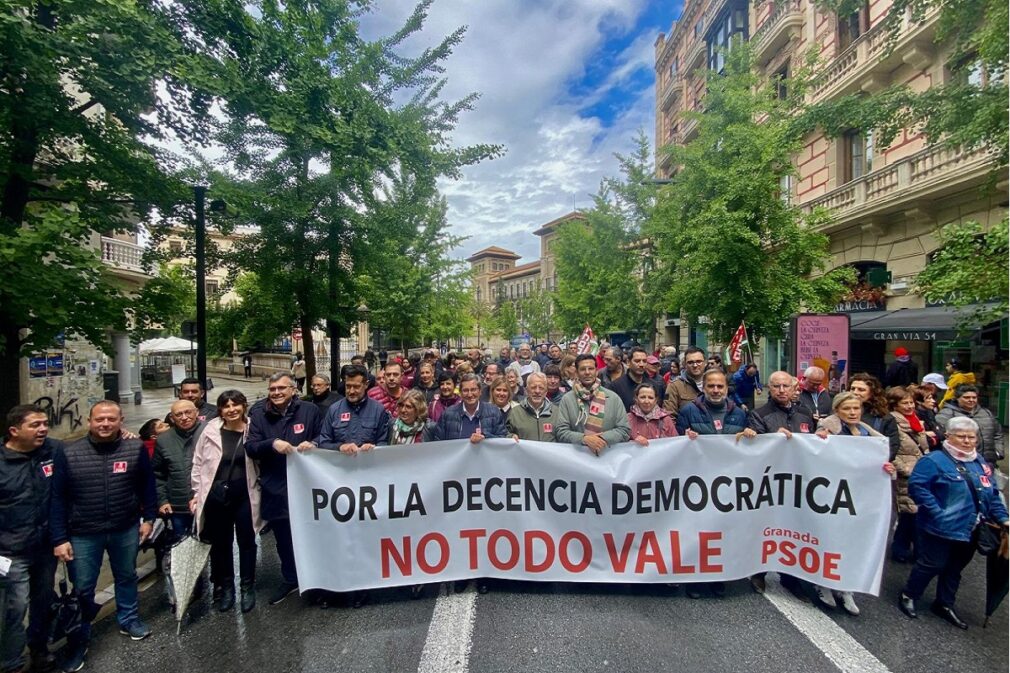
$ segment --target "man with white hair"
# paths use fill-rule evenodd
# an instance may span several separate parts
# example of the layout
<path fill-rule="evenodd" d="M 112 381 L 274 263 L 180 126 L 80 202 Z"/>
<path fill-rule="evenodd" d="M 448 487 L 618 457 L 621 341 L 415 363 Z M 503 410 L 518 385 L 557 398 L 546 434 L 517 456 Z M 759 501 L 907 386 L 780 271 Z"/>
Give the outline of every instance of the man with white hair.
<path fill-rule="evenodd" d="M 517 353 L 517 360 L 509 363 L 505 370 L 515 370 L 524 384 L 527 376 L 532 373 L 536 373 L 541 371 L 540 365 L 533 357 L 532 349 L 529 344 L 524 342 L 519 347 Z"/>
<path fill-rule="evenodd" d="M 508 413 L 506 424 L 509 433 L 513 438 L 548 442 L 554 442 L 554 427 L 557 408 L 547 397 L 548 387 L 547 378 L 545 374 L 537 372 L 529 375 L 525 386 L 526 396 L 518 406 L 512 408 Z"/>
<path fill-rule="evenodd" d="M 804 376 L 799 394 L 798 404 L 816 421 L 832 415 L 831 395 L 823 386 L 826 379 L 826 373 L 820 367 L 810 366 L 804 372 Z"/>

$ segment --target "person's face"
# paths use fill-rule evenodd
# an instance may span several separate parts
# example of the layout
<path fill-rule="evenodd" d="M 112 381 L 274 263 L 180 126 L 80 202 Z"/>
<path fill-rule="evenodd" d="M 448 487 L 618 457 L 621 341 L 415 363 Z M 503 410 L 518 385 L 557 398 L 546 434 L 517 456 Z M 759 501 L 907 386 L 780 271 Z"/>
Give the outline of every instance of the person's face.
<path fill-rule="evenodd" d="M 842 422 L 848 424 L 854 424 L 860 422 L 862 415 L 862 403 L 858 400 L 850 400 L 843 401 L 836 409 L 836 413 Z"/>
<path fill-rule="evenodd" d="M 178 429 L 185 431 L 192 429 L 197 424 L 197 410 L 194 404 L 188 401 L 181 401 L 172 405 L 171 411 L 171 415 L 173 422 Z"/>
<path fill-rule="evenodd" d="M 547 381 L 547 387 L 548 391 L 552 392 L 558 390 L 560 386 L 560 378 L 558 375 L 550 374 L 546 375 Z"/>
<path fill-rule="evenodd" d="M 956 448 L 962 451 L 970 452 L 976 448 L 978 440 L 977 432 L 965 430 L 958 430 L 954 432 L 946 435 L 947 440 Z"/>
<path fill-rule="evenodd" d="M 586 359 L 579 362 L 576 366 L 578 379 L 582 386 L 589 388 L 597 380 L 597 375 L 595 361 L 591 359 Z"/>
<path fill-rule="evenodd" d="M 726 399 L 727 384 L 724 376 L 718 375 L 713 375 L 706 378 L 703 387 L 705 396 L 710 403 L 717 404 L 721 403 Z"/>
<path fill-rule="evenodd" d="M 539 349 L 542 354 L 546 354 L 548 351 L 548 346 L 545 344 L 541 344 L 539 348 Z"/>
<path fill-rule="evenodd" d="M 629 362 L 629 369 L 635 376 L 641 376 L 645 370 L 646 366 L 647 354 L 642 352 L 635 352 L 632 356 Z"/>
<path fill-rule="evenodd" d="M 344 381 L 345 389 L 345 397 L 349 403 L 356 403 L 360 401 L 364 398 L 366 391 L 366 382 L 365 377 L 359 375 L 345 377 Z M 398 387 L 398 379 L 397 384 Z"/>
<path fill-rule="evenodd" d="M 937 388 L 934 384 L 930 383 L 923 383 L 919 386 L 923 391 L 924 395 L 926 394 L 934 396 L 936 395 Z"/>
<path fill-rule="evenodd" d="M 444 398 L 452 397 L 454 393 L 455 387 L 454 383 L 450 378 L 449 380 L 445 380 L 439 383 L 439 388 L 440 396 Z"/>
<path fill-rule="evenodd" d="M 935 409 L 936 405 L 936 400 L 933 394 L 926 394 L 923 398 L 922 406 L 925 408 L 930 410 Z"/>
<path fill-rule="evenodd" d="M 472 408 L 478 402 L 480 394 L 480 388 L 478 382 L 474 380 L 468 380 L 461 383 L 460 396 L 464 404 L 468 407 Z"/>
<path fill-rule="evenodd" d="M 484 380 L 485 384 L 489 385 L 492 380 L 498 377 L 499 373 L 499 369 L 497 364 L 489 364 L 485 367 L 484 374 Z"/>
<path fill-rule="evenodd" d="M 573 343 L 568 344 L 568 350 L 570 354 L 575 355 L 577 354 L 577 344 L 573 342 Z"/>
<path fill-rule="evenodd" d="M 434 381 L 434 369 L 429 365 L 424 365 L 419 370 L 418 375 L 421 382 L 425 387 L 430 387 Z"/>
<path fill-rule="evenodd" d="M 122 420 L 121 410 L 117 407 L 110 405 L 100 405 L 92 410 L 89 420 L 89 434 L 96 440 L 100 442 L 115 440 L 121 432 Z"/>
<path fill-rule="evenodd" d="M 405 424 L 410 425 L 416 421 L 418 417 L 418 411 L 413 402 L 409 401 L 405 401 L 398 404 L 399 417 Z"/>
<path fill-rule="evenodd" d="M 958 406 L 965 411 L 973 411 L 978 405 L 978 394 L 975 392 L 970 392 L 962 394 L 958 399 Z"/>
<path fill-rule="evenodd" d="M 872 391 L 869 385 L 863 381 L 852 381 L 850 384 L 850 391 L 856 394 L 862 402 L 868 401 L 872 395 Z"/>
<path fill-rule="evenodd" d="M 155 435 L 159 435 L 171 429 L 172 426 L 164 421 L 159 419 L 157 421 L 154 429 Z"/>
<path fill-rule="evenodd" d="M 548 352 L 549 357 L 553 360 L 559 360 L 562 356 L 562 352 L 559 346 L 555 345 L 550 345 Z"/>
<path fill-rule="evenodd" d="M 532 351 L 528 345 L 522 345 L 518 350 L 518 355 L 520 360 L 529 360 L 532 355 Z"/>
<path fill-rule="evenodd" d="M 824 375 L 820 373 L 815 373 L 806 377 L 803 384 L 805 389 L 810 392 L 816 392 L 820 390 L 824 382 Z"/>
<path fill-rule="evenodd" d="M 898 402 L 896 406 L 897 411 L 902 414 L 907 416 L 912 415 L 915 411 L 915 402 L 913 396 L 907 396 Z"/>
<path fill-rule="evenodd" d="M 8 433 L 12 443 L 24 448 L 36 449 L 42 445 L 48 434 L 49 428 L 47 416 L 43 413 L 29 413 L 20 425 L 10 427 Z"/>
<path fill-rule="evenodd" d="M 622 368 L 623 365 L 619 350 L 615 348 L 608 348 L 605 353 L 604 357 L 604 361 L 607 369 L 611 371 L 616 371 Z"/>
<path fill-rule="evenodd" d="M 954 373 L 952 372 L 955 371 L 953 366 L 952 366 L 949 362 L 945 364 L 945 372 L 948 374 Z"/>
<path fill-rule="evenodd" d="M 508 369 L 506 373 L 505 377 L 510 387 L 517 387 L 518 383 L 519 376 L 514 369 Z"/>
<path fill-rule="evenodd" d="M 384 370 L 384 379 L 387 389 L 394 391 L 398 390 L 400 387 L 400 383 L 403 372 L 402 368 L 398 366 L 392 366 L 388 365 Z"/>
<path fill-rule="evenodd" d="M 286 407 L 296 392 L 292 379 L 285 376 L 270 384 L 268 388 L 268 398 L 272 404 L 280 408 Z"/>
<path fill-rule="evenodd" d="M 499 384 L 492 389 L 491 394 L 491 399 L 495 405 L 501 407 L 509 400 L 510 394 L 510 390 L 507 385 Z"/>
<path fill-rule="evenodd" d="M 655 391 L 650 386 L 642 389 L 637 393 L 635 400 L 641 411 L 646 414 L 650 413 L 656 406 L 657 400 Z"/>
<path fill-rule="evenodd" d="M 479 350 L 475 349 L 471 349 L 468 353 L 468 358 L 475 366 L 480 363 L 481 358 L 481 354 Z"/>
<path fill-rule="evenodd" d="M 651 377 L 655 377 L 658 373 L 661 365 L 646 362 L 645 366 L 645 370 L 647 374 Z"/>
<path fill-rule="evenodd" d="M 670 362 L 670 369 L 671 377 L 679 376 L 680 372 L 680 364 L 675 360 Z"/>
<path fill-rule="evenodd" d="M 769 380 L 769 387 L 771 396 L 774 401 L 782 405 L 786 405 L 791 401 L 794 388 L 791 377 L 779 375 L 772 375 Z"/>
<path fill-rule="evenodd" d="M 202 387 L 198 384 L 185 384 L 180 387 L 179 400 L 188 400 L 192 402 L 196 405 L 200 405 L 203 395 Z"/>
<path fill-rule="evenodd" d="M 577 377 L 577 372 L 576 368 L 574 364 L 566 366 L 562 371 L 562 374 L 565 379 L 570 381 L 573 380 Z"/>
<path fill-rule="evenodd" d="M 718 366 L 719 364 L 718 358 L 710 357 L 706 359 L 706 365 L 710 367 L 713 366 Z"/>
<path fill-rule="evenodd" d="M 531 404 L 535 407 L 539 407 L 546 396 L 548 388 L 546 382 L 539 377 L 535 377 L 526 387 L 526 394 Z"/>
<path fill-rule="evenodd" d="M 500 357 L 503 359 L 509 359 L 510 355 L 510 349 L 507 347 L 503 347 L 500 352 Z"/>
<path fill-rule="evenodd" d="M 313 377 L 310 387 L 314 395 L 319 396 L 325 395 L 330 389 L 329 383 L 319 378 Z"/>
<path fill-rule="evenodd" d="M 246 410 L 244 405 L 240 404 L 233 400 L 229 400 L 220 410 L 220 415 L 224 420 L 226 422 L 235 422 L 243 418 Z"/>
<path fill-rule="evenodd" d="M 687 369 L 688 375 L 695 379 L 700 377 L 704 370 L 706 362 L 704 355 L 698 352 L 694 352 L 686 356 L 685 361 L 685 366 Z"/>

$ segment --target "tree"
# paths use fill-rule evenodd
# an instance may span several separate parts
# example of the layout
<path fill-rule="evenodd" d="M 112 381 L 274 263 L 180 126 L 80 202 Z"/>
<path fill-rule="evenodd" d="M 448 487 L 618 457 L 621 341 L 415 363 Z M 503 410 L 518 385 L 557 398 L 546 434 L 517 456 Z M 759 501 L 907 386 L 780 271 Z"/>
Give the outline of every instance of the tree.
<path fill-rule="evenodd" d="M 660 190 L 659 202 L 645 233 L 655 247 L 655 269 L 649 277 L 651 294 L 659 309 L 675 314 L 683 312 L 692 323 L 706 316 L 712 333 L 727 338 L 745 320 L 752 335 L 780 336 L 789 318 L 801 310 L 826 310 L 840 297 L 852 272 L 842 269 L 824 273 L 830 260 L 826 236 L 817 231 L 827 220 L 822 211 L 807 215 L 780 195 L 780 179 L 794 171 L 789 160 L 800 147 L 801 135 L 792 119 L 802 99 L 802 87 L 797 86 L 784 101 L 778 99 L 771 85 L 762 83 L 751 68 L 750 52 L 744 45 L 735 45 L 728 55 L 724 75 L 709 74 L 703 114 L 694 113 L 699 122 L 699 136 L 686 146 L 670 148 L 680 168 L 669 185 Z"/>
<path fill-rule="evenodd" d="M 553 315 L 553 293 L 537 288 L 520 302 L 520 311 L 526 330 L 532 335 L 543 340 L 549 340 L 551 332 L 555 331 L 555 327 Z"/>
<path fill-rule="evenodd" d="M 508 341 L 514 336 L 519 334 L 520 326 L 517 310 L 514 302 L 506 297 L 503 286 L 499 284 L 494 307 L 491 312 L 491 316 L 487 322 L 488 333 L 500 336 Z"/>
<path fill-rule="evenodd" d="M 951 306 L 973 306 L 974 310 L 968 315 L 968 322 L 983 324 L 1007 315 L 1010 292 L 1008 288 L 1007 257 L 1010 246 L 1008 231 L 1008 220 L 1005 216 L 1002 221 L 987 231 L 976 221 L 950 223 L 937 231 L 938 247 L 932 259 L 916 277 L 915 288 L 929 302 L 942 301 Z"/>
<path fill-rule="evenodd" d="M 124 290 L 105 269 L 92 243 L 97 235 L 134 230 L 156 206 L 166 220 L 175 217 L 185 193 L 171 174 L 172 162 L 149 143 L 173 138 L 192 140 L 205 134 L 210 97 L 203 85 L 204 45 L 216 43 L 212 33 L 221 23 L 201 20 L 218 12 L 218 4 L 192 0 L 163 3 L 112 1 L 96 3 L 19 1 L 8 0 L 0 4 L 0 39 L 4 44 L 0 84 L 0 257 L 6 279 L 0 288 L 0 407 L 7 409 L 19 401 L 21 356 L 48 346 L 61 331 L 107 348 L 106 329 L 125 329 L 128 303 Z"/>
<path fill-rule="evenodd" d="M 144 285 L 133 304 L 133 313 L 136 324 L 135 331 L 142 333 L 156 329 L 166 336 L 180 334 L 182 321 L 194 319 L 195 313 L 195 275 L 192 265 L 161 263 L 157 275 Z"/>

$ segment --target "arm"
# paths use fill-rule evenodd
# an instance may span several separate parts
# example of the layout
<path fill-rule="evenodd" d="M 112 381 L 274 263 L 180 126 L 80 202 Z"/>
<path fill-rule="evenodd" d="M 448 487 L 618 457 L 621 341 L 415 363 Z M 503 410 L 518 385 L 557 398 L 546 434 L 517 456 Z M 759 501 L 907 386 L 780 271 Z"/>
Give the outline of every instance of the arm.
<path fill-rule="evenodd" d="M 160 442 L 156 442 L 155 449 L 153 456 L 148 462 L 155 482 L 157 505 L 162 506 L 170 503 L 169 492 L 168 463 L 164 456 L 163 446 Z"/>
<path fill-rule="evenodd" d="M 490 438 L 502 438 L 507 436 L 503 413 L 498 412 L 496 413 L 490 413 L 482 417 L 481 431 L 484 436 Z M 486 407 L 482 406 L 482 409 L 487 408 L 494 412 L 490 405 Z"/>
<path fill-rule="evenodd" d="M 889 414 L 883 420 L 881 427 L 884 434 L 887 435 L 889 442 L 889 461 L 893 462 L 900 449 L 901 438 L 897 423 L 893 416 Z"/>
<path fill-rule="evenodd" d="M 339 450 L 340 445 L 336 440 L 333 433 L 334 427 L 333 420 L 338 412 L 335 411 L 340 403 L 335 403 L 329 407 L 325 416 L 320 426 L 319 433 L 313 441 L 319 448 L 333 450 Z"/>
<path fill-rule="evenodd" d="M 447 414 L 443 413 L 435 424 L 431 432 L 431 441 L 440 441 L 445 438 L 446 434 L 444 420 Z"/>
<path fill-rule="evenodd" d="M 248 436 L 245 445 L 246 454 L 251 458 L 257 459 L 265 457 L 274 453 L 273 446 L 273 438 L 267 438 L 261 424 L 265 420 L 258 414 L 250 419 L 250 424 Z"/>
<path fill-rule="evenodd" d="M 193 456 L 193 460 L 190 478 L 191 491 L 194 497 L 200 492 L 202 483 L 202 470 L 203 466 L 206 461 L 206 442 L 202 433 L 194 447 Z"/>
<path fill-rule="evenodd" d="M 933 460 L 919 460 L 908 479 L 908 492 L 913 501 L 922 509 L 932 515 L 938 514 L 941 509 L 940 504 L 931 491 L 930 487 L 938 475 L 938 469 Z"/>
<path fill-rule="evenodd" d="M 754 411 L 752 411 L 748 414 L 746 426 L 759 434 L 765 434 L 770 432 L 764 418 Z"/>
<path fill-rule="evenodd" d="M 675 379 L 671 378 L 671 379 L 666 388 L 664 396 L 663 407 L 665 410 L 671 413 L 675 420 L 678 413 L 679 401 L 678 397 L 674 388 Z"/>
<path fill-rule="evenodd" d="M 615 425 L 614 427 L 601 433 L 601 437 L 606 441 L 609 446 L 619 443 L 629 441 L 631 437 L 631 430 L 627 415 L 619 398 L 615 397 L 608 399 L 608 405 L 616 402 L 620 404 Z"/>
<path fill-rule="evenodd" d="M 990 415 L 993 416 L 993 421 L 994 429 L 993 436 L 994 442 L 993 451 L 1001 457 L 1005 455 L 1004 448 L 1002 428 L 1000 421 L 990 412 Z"/>
<path fill-rule="evenodd" d="M 572 408 L 569 397 L 570 393 L 567 393 L 559 405 L 554 432 L 556 440 L 560 443 L 579 445 L 583 442 L 584 433 L 573 429 L 572 418 L 573 413 L 577 417 L 577 410 Z"/>
<path fill-rule="evenodd" d="M 50 506 L 50 531 L 53 548 L 69 541 L 68 521 L 71 497 L 69 486 L 68 464 L 63 449 L 59 448 L 54 454 L 54 461 L 53 466 L 54 470 Z"/>
<path fill-rule="evenodd" d="M 392 418 L 389 412 L 385 411 L 380 415 L 380 417 L 377 428 L 376 437 L 378 441 L 376 441 L 376 446 L 384 446 L 389 444 L 390 435 L 392 430 Z"/>
<path fill-rule="evenodd" d="M 154 474 L 146 449 L 142 445 L 139 454 L 137 492 L 141 505 L 143 521 L 153 521 L 157 514 L 157 497 Z"/>

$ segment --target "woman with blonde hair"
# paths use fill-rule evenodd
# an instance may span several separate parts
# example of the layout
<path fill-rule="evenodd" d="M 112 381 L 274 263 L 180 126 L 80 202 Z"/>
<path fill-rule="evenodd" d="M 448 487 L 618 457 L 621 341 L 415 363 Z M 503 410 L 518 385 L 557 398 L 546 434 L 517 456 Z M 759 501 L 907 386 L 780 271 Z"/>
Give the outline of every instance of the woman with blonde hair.
<path fill-rule="evenodd" d="M 397 402 L 398 416 L 393 422 L 390 429 L 389 446 L 412 444 L 430 441 L 431 434 L 435 424 L 428 419 L 428 407 L 425 395 L 421 390 L 415 388 L 405 392 Z"/>

